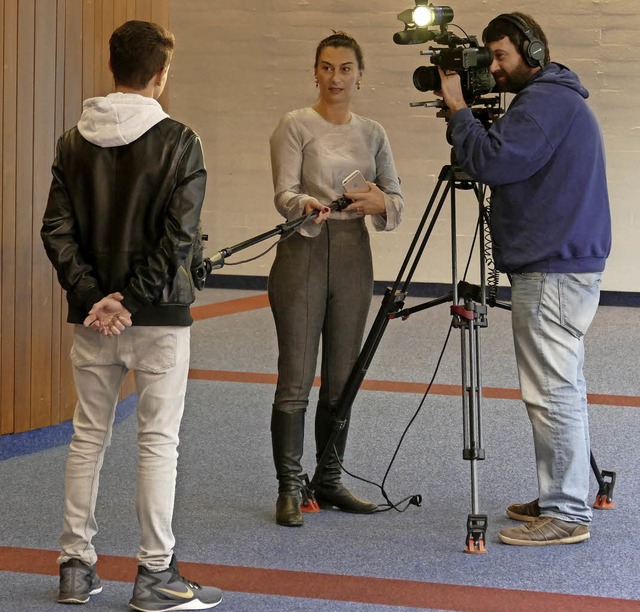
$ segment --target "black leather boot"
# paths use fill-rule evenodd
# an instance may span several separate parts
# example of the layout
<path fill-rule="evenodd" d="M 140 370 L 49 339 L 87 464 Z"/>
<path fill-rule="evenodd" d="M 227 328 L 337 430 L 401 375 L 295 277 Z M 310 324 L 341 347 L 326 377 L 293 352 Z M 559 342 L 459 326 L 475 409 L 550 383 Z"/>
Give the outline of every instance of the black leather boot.
<path fill-rule="evenodd" d="M 314 491 L 316 500 L 321 508 L 337 507 L 341 511 L 366 514 L 375 511 L 378 507 L 375 503 L 362 500 L 351 493 L 341 482 L 341 463 L 344 457 L 349 424 L 349 414 L 347 414 L 344 426 L 336 438 L 333 449 L 326 463 L 314 482 Z M 335 410 L 329 407 L 318 405 L 315 423 L 315 433 L 317 453 L 316 458 L 320 460 L 333 429 Z"/>
<path fill-rule="evenodd" d="M 279 525 L 288 526 L 303 526 L 303 519 L 301 505 L 301 482 L 299 476 L 301 472 L 301 460 L 303 449 L 305 412 L 301 410 L 293 413 L 288 413 L 274 409 L 272 412 L 271 429 L 274 462 L 278 481 L 278 497 L 276 505 L 276 521 Z"/>

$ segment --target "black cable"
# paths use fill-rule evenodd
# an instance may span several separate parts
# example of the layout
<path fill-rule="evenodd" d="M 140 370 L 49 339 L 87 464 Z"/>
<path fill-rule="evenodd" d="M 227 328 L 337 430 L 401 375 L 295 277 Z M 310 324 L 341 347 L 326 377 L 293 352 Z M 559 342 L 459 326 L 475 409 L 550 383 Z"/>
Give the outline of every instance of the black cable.
<path fill-rule="evenodd" d="M 483 207 L 482 212 L 484 223 L 483 225 L 485 238 L 484 243 L 484 255 L 487 271 L 486 283 L 487 285 L 487 303 L 491 306 L 496 304 L 500 275 L 495 265 L 492 252 L 492 238 L 490 224 L 490 217 L 491 213 L 490 202 L 490 198 L 487 198 L 487 205 Z"/>
<path fill-rule="evenodd" d="M 230 266 L 235 265 L 239 265 L 251 262 L 256 260 L 264 256 L 268 253 L 280 243 L 285 241 L 292 237 L 296 233 L 297 229 L 293 228 L 282 234 L 272 245 L 270 245 L 267 249 L 253 257 L 243 260 L 236 262 L 225 262 L 225 265 Z"/>

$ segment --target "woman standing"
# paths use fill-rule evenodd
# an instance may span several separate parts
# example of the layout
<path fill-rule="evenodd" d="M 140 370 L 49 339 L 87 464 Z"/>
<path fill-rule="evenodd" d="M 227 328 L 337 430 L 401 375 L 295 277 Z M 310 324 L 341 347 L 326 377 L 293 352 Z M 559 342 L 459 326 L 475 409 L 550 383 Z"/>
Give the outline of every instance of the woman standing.
<path fill-rule="evenodd" d="M 278 244 L 277 253 L 269 278 L 269 297 L 278 337 L 278 380 L 273 407 L 271 426 L 274 462 L 279 483 L 276 517 L 278 525 L 302 526 L 300 473 L 303 448 L 305 414 L 316 369 L 319 345 L 322 337 L 321 385 L 315 419 L 316 459 L 320 457 L 331 435 L 341 393 L 360 351 L 373 289 L 372 259 L 365 216 L 369 216 L 376 231 L 391 231 L 400 223 L 403 201 L 388 139 L 381 124 L 351 112 L 352 97 L 360 86 L 364 68 L 362 51 L 355 40 L 343 32 L 337 32 L 318 43 L 314 67 L 319 99 L 314 106 L 293 111 L 283 117 L 270 140 L 276 209 L 289 220 L 317 210 L 317 216 L 303 224 L 293 236 Z M 334 507 L 347 512 L 368 513 L 377 509 L 376 504 L 358 499 L 341 482 L 341 462 L 345 450 L 349 418 L 346 414 L 346 423 L 335 443 L 333 451 L 316 483 L 316 498 L 321 507 Z M 352 203 L 341 212 L 332 212 L 327 206 L 342 194 L 342 180 L 355 170 L 361 170 L 370 188 L 366 193 L 346 193 Z"/>

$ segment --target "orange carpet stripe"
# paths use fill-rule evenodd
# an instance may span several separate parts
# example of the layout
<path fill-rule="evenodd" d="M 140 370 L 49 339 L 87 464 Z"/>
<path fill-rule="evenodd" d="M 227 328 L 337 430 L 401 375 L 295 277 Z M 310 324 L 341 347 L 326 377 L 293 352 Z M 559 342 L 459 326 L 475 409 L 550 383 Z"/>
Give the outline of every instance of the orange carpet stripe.
<path fill-rule="evenodd" d="M 194 320 L 199 320 L 217 317 L 269 307 L 269 303 L 267 294 L 259 294 L 261 295 L 252 296 L 238 299 L 192 307 L 191 313 Z"/>
<path fill-rule="evenodd" d="M 190 369 L 189 378 L 196 380 L 205 380 L 275 385 L 277 381 L 277 374 L 196 369 Z M 427 387 L 426 383 L 416 383 L 395 381 L 369 380 L 364 379 L 360 389 L 366 390 L 387 392 L 424 394 Z M 588 394 L 588 400 L 591 405 L 602 405 L 624 407 L 640 407 L 640 396 L 631 396 L 596 394 Z M 520 400 L 520 390 L 494 387 L 483 387 L 483 397 L 486 398 Z M 429 394 L 436 395 L 461 396 L 461 389 L 460 385 L 433 384 Z M 319 386 L 321 380 L 317 376 L 314 381 L 314 386 Z"/>
<path fill-rule="evenodd" d="M 212 584 L 226 591 L 383 605 L 412 607 L 418 609 L 456 610 L 462 612 L 495 612 L 561 610 L 565 612 L 603 612 L 609 610 L 620 612 L 639 612 L 640 601 L 633 600 L 471 586 L 394 579 L 258 568 L 189 562 L 180 562 L 180 573 L 203 585 Z M 0 571 L 54 576 L 58 574 L 55 551 L 0 546 Z M 97 569 L 101 579 L 109 581 L 133 582 L 136 572 L 136 559 L 125 557 L 104 555 L 99 558 Z"/>
<path fill-rule="evenodd" d="M 264 308 L 269 306 L 268 294 L 264 293 L 258 295 L 222 302 L 193 307 L 191 310 L 194 320 L 200 320 Z M 192 379 L 265 384 L 275 384 L 277 379 L 276 374 L 235 372 L 215 370 L 192 369 L 189 374 Z M 415 383 L 392 381 L 364 380 L 361 389 L 387 392 L 423 394 L 428 386 L 424 383 Z M 604 394 L 588 394 L 588 400 L 590 404 L 624 407 L 640 407 L 640 397 L 636 396 L 609 395 Z M 487 398 L 519 400 L 521 396 L 519 390 L 493 387 L 483 387 L 483 397 Z M 430 394 L 438 395 L 461 396 L 461 386 L 435 384 L 431 387 Z M 319 387 L 319 377 L 315 378 L 314 385 Z"/>

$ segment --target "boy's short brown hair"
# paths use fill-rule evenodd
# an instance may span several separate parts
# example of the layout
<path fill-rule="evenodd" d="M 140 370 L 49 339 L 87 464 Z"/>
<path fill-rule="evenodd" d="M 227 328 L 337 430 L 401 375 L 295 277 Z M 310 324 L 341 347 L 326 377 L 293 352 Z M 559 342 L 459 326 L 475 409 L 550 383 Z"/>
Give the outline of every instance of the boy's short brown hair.
<path fill-rule="evenodd" d="M 117 85 L 123 85 L 137 90 L 144 89 L 152 78 L 170 63 L 175 44 L 175 38 L 172 33 L 162 26 L 151 22 L 131 20 L 118 27 L 112 34 L 109 41 L 111 70 Z"/>

